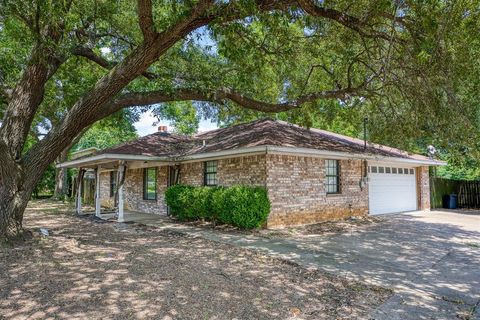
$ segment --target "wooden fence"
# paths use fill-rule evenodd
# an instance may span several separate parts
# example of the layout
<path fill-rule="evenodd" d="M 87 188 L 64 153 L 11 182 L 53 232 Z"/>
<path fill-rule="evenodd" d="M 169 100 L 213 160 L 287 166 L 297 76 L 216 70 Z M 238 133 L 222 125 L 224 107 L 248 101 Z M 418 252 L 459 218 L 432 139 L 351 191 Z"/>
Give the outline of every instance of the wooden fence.
<path fill-rule="evenodd" d="M 430 179 L 431 197 L 431 208 L 442 208 L 442 196 L 450 194 L 456 194 L 458 197 L 458 208 L 480 208 L 480 181 L 473 181 L 455 180 L 431 177 Z"/>

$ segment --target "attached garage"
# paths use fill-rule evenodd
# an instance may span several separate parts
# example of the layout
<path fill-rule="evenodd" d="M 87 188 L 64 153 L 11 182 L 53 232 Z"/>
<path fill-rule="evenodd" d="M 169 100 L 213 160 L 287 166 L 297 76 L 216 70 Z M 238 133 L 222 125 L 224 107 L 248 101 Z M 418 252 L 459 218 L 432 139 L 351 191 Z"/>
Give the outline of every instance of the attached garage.
<path fill-rule="evenodd" d="M 417 197 L 416 172 L 415 168 L 398 165 L 374 164 L 369 166 L 369 214 L 374 215 L 399 212 L 413 211 L 417 210 Z"/>

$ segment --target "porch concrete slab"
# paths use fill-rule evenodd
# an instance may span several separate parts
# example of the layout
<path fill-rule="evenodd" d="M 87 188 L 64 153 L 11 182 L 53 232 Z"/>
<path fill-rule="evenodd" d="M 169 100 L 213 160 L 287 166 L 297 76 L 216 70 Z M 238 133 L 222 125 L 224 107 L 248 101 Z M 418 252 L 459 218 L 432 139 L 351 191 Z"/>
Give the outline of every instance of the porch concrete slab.
<path fill-rule="evenodd" d="M 154 214 L 150 213 L 146 213 L 130 211 L 125 211 L 124 214 L 124 222 L 136 222 L 144 224 L 149 223 L 156 224 L 169 219 L 164 215 Z M 107 213 L 103 214 L 103 212 L 101 215 L 101 219 L 108 220 L 114 219 L 115 217 L 115 213 Z"/>
<path fill-rule="evenodd" d="M 478 318 L 480 298 L 480 214 L 432 211 L 383 216 L 385 221 L 361 230 L 334 235 L 313 235 L 274 239 L 270 239 L 249 235 L 226 233 L 177 224 L 162 223 L 160 227 L 173 229 L 211 240 L 257 250 L 301 264 L 308 268 L 316 268 L 354 279 L 394 289 L 395 294 L 371 315 L 373 319 L 454 319 L 460 317 Z"/>

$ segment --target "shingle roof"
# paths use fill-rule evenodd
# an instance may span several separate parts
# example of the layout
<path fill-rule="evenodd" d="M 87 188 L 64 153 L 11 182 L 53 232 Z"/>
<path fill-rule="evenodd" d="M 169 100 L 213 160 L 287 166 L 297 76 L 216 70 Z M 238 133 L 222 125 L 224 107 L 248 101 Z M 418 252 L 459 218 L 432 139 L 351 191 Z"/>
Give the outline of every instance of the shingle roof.
<path fill-rule="evenodd" d="M 101 153 L 156 156 L 161 157 L 179 157 L 205 153 L 232 150 L 249 147 L 262 146 L 291 147 L 350 153 L 406 158 L 421 160 L 429 160 L 425 156 L 413 154 L 397 149 L 376 144 L 369 143 L 365 151 L 362 140 L 318 129 L 308 129 L 281 121 L 276 121 L 269 118 L 224 128 L 218 129 L 195 135 L 191 137 L 172 133 L 158 132 L 118 146 L 101 151 Z"/>
<path fill-rule="evenodd" d="M 175 156 L 191 149 L 194 143 L 192 137 L 176 134 L 165 132 L 157 132 L 123 144 L 102 150 L 98 154 L 103 154 L 107 153 L 112 154 L 117 154 L 140 155 L 162 157 Z"/>

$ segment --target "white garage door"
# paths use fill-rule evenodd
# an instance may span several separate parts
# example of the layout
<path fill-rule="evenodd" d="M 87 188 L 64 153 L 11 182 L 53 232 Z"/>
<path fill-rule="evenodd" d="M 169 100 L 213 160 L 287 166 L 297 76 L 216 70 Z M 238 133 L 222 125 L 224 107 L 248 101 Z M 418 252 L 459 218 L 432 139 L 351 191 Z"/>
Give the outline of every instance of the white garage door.
<path fill-rule="evenodd" d="M 417 197 L 415 172 L 414 168 L 409 168 L 398 166 L 376 165 L 371 165 L 369 168 L 369 208 L 372 215 L 398 212 L 413 211 L 417 209 Z"/>

